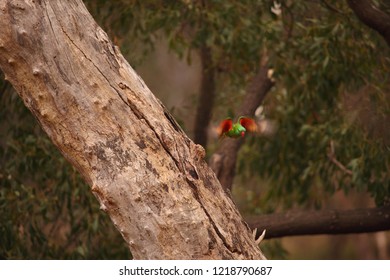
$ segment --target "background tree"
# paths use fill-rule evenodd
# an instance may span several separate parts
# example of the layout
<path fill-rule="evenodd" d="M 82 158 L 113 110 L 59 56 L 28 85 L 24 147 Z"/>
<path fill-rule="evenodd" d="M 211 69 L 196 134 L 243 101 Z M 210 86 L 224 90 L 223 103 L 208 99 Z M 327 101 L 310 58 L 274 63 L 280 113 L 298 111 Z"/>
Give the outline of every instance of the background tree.
<path fill-rule="evenodd" d="M 263 77 L 266 98 L 250 104 L 257 108 L 263 100 L 263 116 L 275 122 L 278 128 L 274 135 L 247 138 L 244 142 L 217 142 L 211 138 L 197 141 L 206 144 L 209 156 L 226 150 L 228 155 L 238 155 L 230 160 L 225 187 L 232 188 L 233 196 L 244 214 L 257 217 L 249 219 L 253 225 L 266 227 L 270 237 L 289 235 L 297 223 L 296 219 L 273 235 L 272 231 L 282 225 L 277 216 L 268 216 L 264 213 L 282 212 L 292 209 L 312 209 L 329 208 L 333 198 L 345 192 L 349 198 L 355 192 L 362 194 L 364 203 L 355 204 L 349 199 L 350 208 L 379 207 L 368 210 L 386 217 L 390 189 L 389 176 L 388 133 L 389 107 L 388 90 L 389 50 L 384 32 L 369 29 L 353 5 L 359 1 L 304 1 L 298 2 L 280 1 L 281 7 L 273 1 L 243 1 L 236 3 L 229 1 L 173 1 L 167 3 L 153 1 L 87 1 L 88 7 L 123 50 L 132 50 L 127 57 L 140 65 L 145 54 L 166 42 L 174 52 L 194 65 L 202 51 L 207 50 L 208 56 L 201 65 L 204 82 L 209 78 L 216 105 L 208 107 L 208 113 L 198 114 L 198 118 L 205 117 L 200 130 L 190 130 L 194 126 L 180 111 L 176 115 L 194 139 L 205 139 L 207 123 L 211 127 L 227 116 L 235 116 L 248 109 L 244 100 L 250 100 L 250 89 Z M 390 11 L 386 1 L 376 1 L 374 7 L 369 0 L 370 4 L 386 19 Z M 339 233 L 335 230 L 312 232 L 302 223 L 298 234 Z M 283 251 L 277 243 L 263 249 L 279 257 Z M 213 103 L 199 97 L 197 112 Z M 311 212 L 317 220 L 328 217 L 328 212 Z M 17 222 L 6 227 L 9 232 L 19 232 Z M 265 69 L 272 69 L 274 73 L 272 82 Z M 307 217 L 298 212 L 299 221 L 306 221 Z M 36 226 L 41 236 L 48 236 Z M 2 178 L 8 178 L 11 173 L 7 171 Z M 16 172 L 7 182 L 15 180 Z M 92 248 L 83 243 L 80 248 Z M 374 29 L 378 24 L 368 24 Z M 378 22 L 386 26 L 386 20 Z M 376 201 L 367 200 L 370 195 Z M 86 253 L 80 257 L 91 257 Z M 201 90 L 206 97 L 207 90 Z M 26 199 L 26 206 L 32 202 Z M 15 240 L 14 246 L 21 246 Z M 367 219 L 362 216 L 356 220 Z M 382 218 L 379 223 L 386 224 Z"/>

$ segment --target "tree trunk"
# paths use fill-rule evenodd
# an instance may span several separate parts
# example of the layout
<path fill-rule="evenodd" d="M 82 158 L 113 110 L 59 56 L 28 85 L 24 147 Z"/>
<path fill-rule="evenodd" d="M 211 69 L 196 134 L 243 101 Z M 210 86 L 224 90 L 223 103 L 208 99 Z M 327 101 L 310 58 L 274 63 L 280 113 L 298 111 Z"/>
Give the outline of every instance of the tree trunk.
<path fill-rule="evenodd" d="M 212 59 L 211 51 L 209 47 L 204 46 L 200 48 L 200 57 L 202 70 L 201 77 L 201 85 L 194 126 L 194 139 L 195 143 L 199 144 L 206 148 L 208 141 L 208 131 L 213 109 L 216 92 L 215 83 L 215 68 Z"/>
<path fill-rule="evenodd" d="M 204 161 L 204 149 L 190 140 L 160 102 L 150 91 L 87 11 L 81 0 L 39 0 L 35 1 L 1 0 L 0 5 L 0 67 L 48 135 L 63 154 L 81 173 L 100 202 L 101 209 L 107 212 L 129 246 L 134 257 L 138 259 L 263 259 L 264 257 L 254 241 L 250 231 L 233 203 L 223 190 L 215 175 Z"/>

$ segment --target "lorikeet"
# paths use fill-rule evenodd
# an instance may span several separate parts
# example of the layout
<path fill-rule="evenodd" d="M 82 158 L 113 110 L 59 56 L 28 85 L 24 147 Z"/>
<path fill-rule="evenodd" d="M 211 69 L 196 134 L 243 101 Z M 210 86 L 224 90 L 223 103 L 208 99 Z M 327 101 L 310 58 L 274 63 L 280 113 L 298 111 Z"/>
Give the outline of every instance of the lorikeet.
<path fill-rule="evenodd" d="M 234 138 L 244 137 L 246 132 L 255 132 L 258 130 L 257 125 L 254 119 L 246 117 L 241 116 L 236 123 L 233 124 L 233 122 L 231 118 L 226 119 L 220 123 L 218 130 L 218 133 L 219 137 L 225 136 L 229 137 Z"/>

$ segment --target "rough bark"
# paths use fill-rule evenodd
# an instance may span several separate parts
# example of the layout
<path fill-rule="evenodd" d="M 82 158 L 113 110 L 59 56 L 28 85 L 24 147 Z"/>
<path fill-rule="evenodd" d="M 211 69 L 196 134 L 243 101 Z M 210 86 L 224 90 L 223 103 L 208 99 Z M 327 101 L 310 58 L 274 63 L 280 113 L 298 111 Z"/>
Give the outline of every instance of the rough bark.
<path fill-rule="evenodd" d="M 216 174 L 223 187 L 227 190 L 231 190 L 232 185 L 235 174 L 235 170 L 238 152 L 244 142 L 244 139 L 235 139 L 225 138 L 216 152 L 212 156 L 210 160 L 210 165 Z M 237 113 L 237 116 L 253 116 L 257 108 L 263 101 L 266 95 L 272 87 L 274 83 L 268 76 L 268 67 L 265 60 L 261 64 L 257 74 L 254 76 L 247 89 L 245 97 Z"/>
<path fill-rule="evenodd" d="M 107 212 L 129 246 L 135 259 L 260 259 L 264 258 L 254 241 L 249 230 L 232 201 L 225 194 L 215 175 L 204 161 L 204 149 L 190 141 L 161 103 L 150 91 L 90 15 L 81 0 L 42 0 L 38 1 L 2 0 L 0 4 L 0 67 L 45 131 L 67 159 L 76 167 L 91 186 L 103 210 Z"/>
<path fill-rule="evenodd" d="M 198 105 L 197 108 L 194 127 L 194 139 L 195 143 L 199 144 L 206 148 L 207 146 L 207 141 L 208 129 L 211 118 L 215 97 L 215 68 L 212 61 L 212 57 L 210 48 L 206 47 L 202 47 L 200 50 L 200 55 L 202 71 L 201 85 Z"/>
<path fill-rule="evenodd" d="M 390 47 L 390 15 L 384 12 L 377 8 L 371 0 L 347 0 L 348 4 L 353 11 L 360 20 L 369 27 L 373 29 L 379 33 L 386 41 Z"/>
<path fill-rule="evenodd" d="M 265 239 L 289 236 L 323 234 L 340 234 L 363 233 L 390 230 L 390 206 L 364 209 L 342 210 L 327 210 L 317 211 L 291 212 L 280 214 L 271 214 L 248 218 L 247 221 L 250 226 L 254 228 L 258 228 L 260 233 L 266 228 Z"/>

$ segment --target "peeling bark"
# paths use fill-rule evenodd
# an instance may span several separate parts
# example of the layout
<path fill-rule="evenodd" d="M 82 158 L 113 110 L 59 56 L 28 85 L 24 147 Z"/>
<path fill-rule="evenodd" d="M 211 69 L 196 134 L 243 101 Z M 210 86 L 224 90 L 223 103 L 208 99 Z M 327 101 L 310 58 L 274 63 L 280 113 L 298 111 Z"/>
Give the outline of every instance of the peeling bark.
<path fill-rule="evenodd" d="M 43 0 L 39 1 L 3 0 L 0 4 L 0 66 L 4 73 L 45 131 L 66 158 L 75 166 L 92 188 L 101 205 L 101 209 L 107 212 L 129 246 L 135 259 L 263 259 L 264 257 L 252 238 L 251 233 L 232 201 L 224 192 L 215 175 L 204 160 L 204 149 L 190 140 L 158 99 L 154 96 L 87 11 L 81 0 Z"/>

